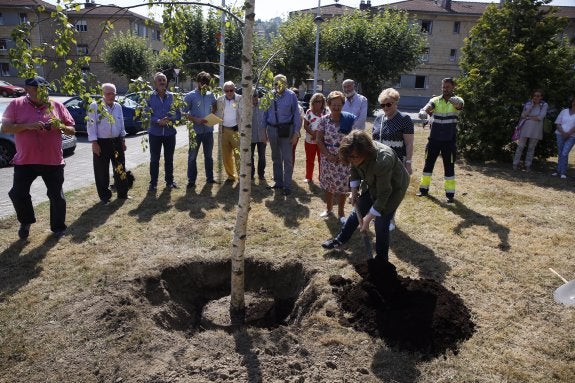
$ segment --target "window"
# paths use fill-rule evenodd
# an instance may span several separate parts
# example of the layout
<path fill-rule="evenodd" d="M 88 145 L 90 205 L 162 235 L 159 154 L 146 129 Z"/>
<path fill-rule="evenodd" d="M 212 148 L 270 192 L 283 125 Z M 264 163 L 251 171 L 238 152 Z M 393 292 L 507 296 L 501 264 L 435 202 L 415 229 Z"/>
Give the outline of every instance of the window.
<path fill-rule="evenodd" d="M 411 89 L 415 88 L 416 89 L 425 89 L 426 87 L 426 76 L 416 75 L 401 75 L 400 83 L 400 87 L 402 88 Z"/>
<path fill-rule="evenodd" d="M 455 34 L 459 34 L 460 32 L 460 23 L 459 21 L 455 21 L 453 25 L 453 33 Z"/>
<path fill-rule="evenodd" d="M 161 32 L 159 30 L 153 29 L 152 32 L 152 39 L 155 40 L 160 41 L 161 39 Z"/>
<path fill-rule="evenodd" d="M 451 49 L 450 52 L 449 61 L 454 62 L 456 61 L 457 55 L 457 49 Z"/>
<path fill-rule="evenodd" d="M 88 31 L 87 24 L 86 20 L 77 20 L 75 24 L 75 29 L 79 32 L 86 32 Z"/>
<path fill-rule="evenodd" d="M 0 39 L 0 51 L 4 51 L 7 50 L 7 40 L 5 39 Z"/>
<path fill-rule="evenodd" d="M 76 50 L 77 54 L 83 56 L 88 55 L 88 45 L 86 44 L 78 44 Z"/>
<path fill-rule="evenodd" d="M 21 23 L 27 23 L 28 21 L 28 17 L 26 13 L 21 13 L 19 14 L 20 22 Z"/>
<path fill-rule="evenodd" d="M 145 25 L 139 24 L 140 23 L 135 23 L 134 26 L 134 33 L 139 36 L 142 37 L 148 37 L 148 31 Z"/>
<path fill-rule="evenodd" d="M 432 34 L 432 28 L 433 22 L 430 20 L 421 20 L 421 30 L 423 33 Z"/>
<path fill-rule="evenodd" d="M 421 60 L 424 62 L 425 62 L 429 61 L 429 56 L 430 48 L 428 47 L 426 48 L 424 48 L 424 49 L 421 56 Z"/>
<path fill-rule="evenodd" d="M 0 63 L 0 75 L 4 77 L 12 75 L 10 73 L 10 65 L 7 63 Z"/>
<path fill-rule="evenodd" d="M 426 76 L 417 76 L 416 74 L 415 79 L 415 88 L 418 89 L 424 89 L 426 84 Z"/>
<path fill-rule="evenodd" d="M 4 25 L 4 18 L 2 13 L 0 13 L 0 25 Z"/>

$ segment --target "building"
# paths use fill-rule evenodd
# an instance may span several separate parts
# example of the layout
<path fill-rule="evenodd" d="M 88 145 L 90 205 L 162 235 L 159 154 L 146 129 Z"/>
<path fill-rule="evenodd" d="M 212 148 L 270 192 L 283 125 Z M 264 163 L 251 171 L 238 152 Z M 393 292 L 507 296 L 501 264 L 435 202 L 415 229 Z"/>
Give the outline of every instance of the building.
<path fill-rule="evenodd" d="M 148 40 L 148 44 L 155 53 L 159 52 L 163 47 L 161 36 L 161 24 L 153 20 L 118 6 L 98 6 L 94 4 L 94 0 L 87 0 L 79 11 L 68 11 L 68 19 L 75 29 L 76 33 L 76 46 L 72 48 L 68 58 L 72 59 L 83 56 L 90 56 L 90 66 L 82 69 L 93 73 L 98 82 L 112 82 L 116 84 L 119 91 L 124 93 L 128 88 L 128 80 L 113 73 L 103 62 L 100 56 L 106 40 L 119 32 L 135 34 Z M 49 14 L 57 8 L 55 6 L 40 0 L 0 0 L 0 19 L 4 19 L 0 26 L 0 48 L 4 45 L 4 50 L 0 49 L 0 64 L 1 68 L 0 79 L 21 85 L 24 80 L 19 78 L 16 70 L 10 67 L 8 55 L 8 49 L 14 45 L 10 37 L 13 29 L 22 22 L 30 22 L 33 26 L 31 40 L 31 47 L 37 47 L 44 43 L 52 44 L 55 40 L 55 33 L 56 26 Z M 58 63 L 63 60 L 55 57 L 46 57 L 47 63 L 36 69 L 38 73 L 50 81 L 61 77 L 63 64 L 54 69 L 52 62 Z M 105 32 L 104 26 L 106 22 L 112 23 L 113 29 L 109 32 Z"/>
<path fill-rule="evenodd" d="M 327 5 L 320 7 L 322 17 L 327 18 L 341 15 L 346 12 L 358 10 L 373 12 L 382 12 L 388 9 L 406 11 L 412 21 L 420 26 L 422 32 L 428 37 L 428 44 L 422 55 L 422 63 L 412 71 L 403 74 L 400 78 L 393 81 L 389 85 L 398 88 L 401 93 L 400 103 L 402 108 L 418 108 L 424 105 L 431 96 L 438 93 L 441 88 L 441 80 L 446 77 L 456 77 L 461 74 L 459 63 L 464 40 L 468 36 L 471 29 L 478 21 L 489 5 L 498 5 L 491 3 L 484 3 L 443 0 L 408 0 L 372 7 L 370 1 L 360 0 L 359 8 L 347 7 L 343 10 L 341 5 L 337 4 Z M 575 43 L 575 7 L 558 6 L 558 16 L 568 17 L 568 25 L 564 34 L 570 38 L 571 44 Z M 325 84 L 323 91 L 327 92 L 340 88 L 342 78 L 332 79 L 332 73 L 320 71 L 319 79 L 329 79 Z M 290 15 L 304 12 L 316 14 L 317 7 L 290 13 Z"/>

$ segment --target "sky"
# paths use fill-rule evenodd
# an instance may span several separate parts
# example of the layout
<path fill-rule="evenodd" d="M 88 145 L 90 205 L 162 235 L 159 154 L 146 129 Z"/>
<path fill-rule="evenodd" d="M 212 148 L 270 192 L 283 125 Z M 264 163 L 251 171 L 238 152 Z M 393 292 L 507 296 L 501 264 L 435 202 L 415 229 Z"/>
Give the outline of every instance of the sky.
<path fill-rule="evenodd" d="M 286 19 L 290 11 L 312 8 L 318 7 L 318 1 L 314 0 L 256 0 L 255 8 L 256 12 L 256 19 L 267 20 L 275 17 L 279 17 Z M 123 6 L 128 6 L 146 4 L 147 0 L 93 0 L 97 4 L 115 4 Z M 338 4 L 341 4 L 358 8 L 361 0 L 340 0 Z M 147 16 L 149 11 L 147 6 L 143 6 L 136 8 L 131 8 L 131 11 Z M 553 0 L 551 5 L 574 5 L 574 0 Z M 397 2 L 397 0 L 371 0 L 372 7 L 393 2 Z M 239 5 L 243 4 L 243 0 L 224 0 L 227 6 Z M 222 0 L 201 0 L 197 2 L 209 3 L 220 6 L 222 5 Z M 335 0 L 320 0 L 321 5 L 327 5 L 334 4 Z M 499 0 L 483 0 L 479 2 L 499 2 Z M 56 4 L 56 0 L 44 0 L 49 3 Z"/>

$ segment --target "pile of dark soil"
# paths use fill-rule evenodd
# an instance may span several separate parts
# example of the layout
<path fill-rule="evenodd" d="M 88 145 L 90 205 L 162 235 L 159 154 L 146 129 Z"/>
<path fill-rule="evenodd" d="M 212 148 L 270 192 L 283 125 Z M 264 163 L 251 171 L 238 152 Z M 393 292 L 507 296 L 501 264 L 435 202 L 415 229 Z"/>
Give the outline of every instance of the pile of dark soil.
<path fill-rule="evenodd" d="M 355 283 L 338 275 L 330 276 L 330 282 L 344 313 L 340 318 L 340 323 L 368 333 L 373 336 L 382 337 L 389 346 L 404 350 L 419 352 L 426 357 L 433 357 L 444 354 L 449 350 L 457 354 L 459 343 L 471 337 L 474 331 L 475 326 L 471 319 L 469 311 L 459 296 L 449 291 L 433 280 L 415 280 L 398 276 L 394 266 L 387 261 L 381 262 L 374 259 L 363 265 L 356 265 L 356 270 L 363 279 L 359 283 Z"/>

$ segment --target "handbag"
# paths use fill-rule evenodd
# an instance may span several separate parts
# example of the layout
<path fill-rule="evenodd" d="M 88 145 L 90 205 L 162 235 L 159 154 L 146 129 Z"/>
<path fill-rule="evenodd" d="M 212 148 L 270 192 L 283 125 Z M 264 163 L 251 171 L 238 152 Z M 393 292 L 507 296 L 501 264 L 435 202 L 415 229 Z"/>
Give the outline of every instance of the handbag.
<path fill-rule="evenodd" d="M 526 120 L 527 119 L 520 119 L 520 120 L 514 129 L 512 136 L 512 138 L 511 138 L 513 142 L 518 141 L 520 138 L 521 133 L 521 129 Z"/>
<path fill-rule="evenodd" d="M 278 137 L 283 138 L 287 138 L 291 136 L 292 128 L 292 124 L 290 123 L 286 123 L 284 124 L 277 124 L 276 126 L 278 130 Z"/>

